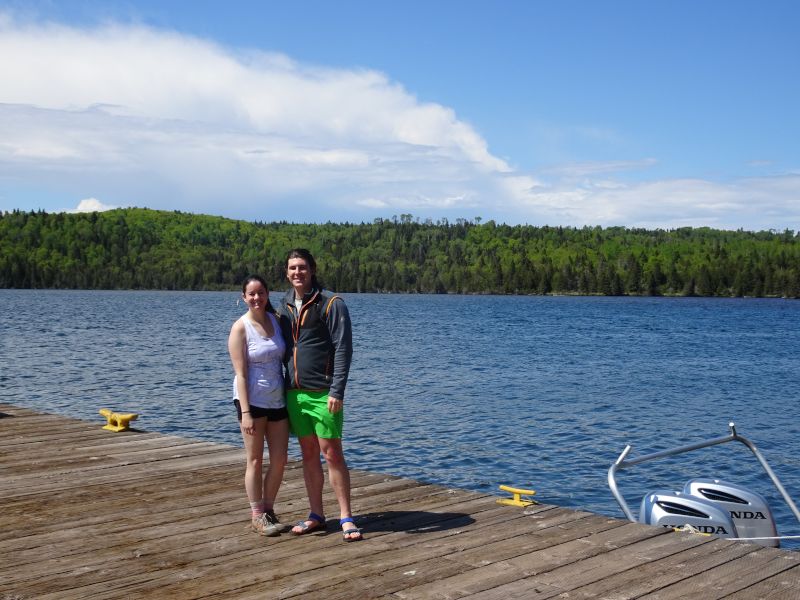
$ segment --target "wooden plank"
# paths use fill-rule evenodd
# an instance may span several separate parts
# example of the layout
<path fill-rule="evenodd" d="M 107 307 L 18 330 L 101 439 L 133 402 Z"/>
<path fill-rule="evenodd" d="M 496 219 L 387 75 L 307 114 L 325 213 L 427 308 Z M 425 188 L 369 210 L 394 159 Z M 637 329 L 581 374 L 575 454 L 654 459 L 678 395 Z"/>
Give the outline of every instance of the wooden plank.
<path fill-rule="evenodd" d="M 62 457 L 57 455 L 52 459 L 43 459 L 33 460 L 14 468 L 4 469 L 6 477 L 4 484 L 19 487 L 25 486 L 32 481 L 37 481 L 44 477 L 50 479 L 73 475 L 79 471 L 82 477 L 94 471 L 115 470 L 133 465 L 149 465 L 164 460 L 170 460 L 200 456 L 204 454 L 218 453 L 223 450 L 219 445 L 208 442 L 199 442 L 190 445 L 172 446 L 157 448 L 127 450 L 122 448 L 113 453 L 104 454 L 94 452 Z"/>
<path fill-rule="evenodd" d="M 223 548 L 211 544 L 199 549 L 196 543 L 185 546 L 174 562 L 166 564 L 162 558 L 142 555 L 141 559 L 156 560 L 160 567 L 156 570 L 151 569 L 142 574 L 136 574 L 126 577 L 116 571 L 117 576 L 101 583 L 86 585 L 71 590 L 60 590 L 52 596 L 65 599 L 90 596 L 98 598 L 116 598 L 122 589 L 136 597 L 145 597 L 160 593 L 177 598 L 178 591 L 186 586 L 187 573 L 195 574 L 204 573 L 203 589 L 208 591 L 221 587 L 230 587 L 229 581 L 235 578 L 235 585 L 240 585 L 242 575 L 260 580 L 267 576 L 272 580 L 275 576 L 276 560 L 285 552 L 289 552 L 292 558 L 289 562 L 296 570 L 308 570 L 308 562 L 327 561 L 339 562 L 342 558 L 341 552 L 333 552 L 329 550 L 332 543 L 339 547 L 354 548 L 360 544 L 343 545 L 340 535 L 332 533 L 297 537 L 288 535 L 278 538 L 260 539 L 252 534 L 243 534 L 238 525 L 237 530 L 238 536 L 233 536 L 231 531 L 224 537 L 229 543 Z M 433 508 L 451 506 L 457 500 L 451 494 L 443 494 L 417 503 L 406 502 L 401 505 Z M 270 572 L 264 573 L 264 550 L 268 546 Z M 49 589 L 37 589 L 37 597 L 47 598 Z M 368 544 L 364 544 L 364 552 L 369 552 Z M 231 570 L 231 564 L 237 564 L 236 570 Z M 54 582 L 48 581 L 44 585 L 49 586 Z"/>
<path fill-rule="evenodd" d="M 44 414 L 48 414 L 32 410 L 24 407 L 9 403 L 0 402 L 0 418 L 12 416 L 22 416 L 27 415 L 34 416 Z"/>
<path fill-rule="evenodd" d="M 120 547 L 125 547 L 125 536 L 127 530 L 119 532 L 113 532 L 103 537 L 103 542 L 93 547 L 83 547 L 79 550 L 93 552 L 102 551 L 106 554 L 109 548 Z M 154 538 L 160 541 L 166 541 L 174 535 L 179 535 L 179 532 L 173 532 L 158 525 L 156 525 L 133 531 L 138 538 Z M 216 524 L 214 520 L 215 516 L 213 514 L 209 516 L 199 515 L 188 515 L 191 517 L 195 517 L 202 520 L 204 524 Z M 232 518 L 243 526 L 246 522 L 241 520 L 241 513 L 237 512 L 237 516 Z M 190 548 L 196 546 L 196 539 L 193 535 L 191 540 L 187 541 Z M 166 523 L 174 522 L 174 518 L 170 517 L 162 520 Z M 20 560 L 26 561 L 30 558 L 23 555 Z M 120 577 L 119 569 L 115 573 L 115 578 Z M 377 479 L 382 477 L 375 475 L 370 475 Z M 241 506 L 241 502 L 237 500 L 237 507 Z M 82 537 L 86 537 L 86 532 L 84 529 Z M 447 501 L 450 502 L 449 496 L 446 495 L 448 499 Z M 92 536 L 93 539 L 99 536 Z M 248 534 L 248 538 L 253 537 Z M 79 551 L 76 547 L 75 552 Z M 218 510 L 211 512 L 220 512 Z M 126 525 L 130 526 L 131 522 Z"/>
<path fill-rule="evenodd" d="M 144 452 L 174 449 L 178 451 L 219 445 L 208 442 L 156 435 L 152 437 L 142 437 L 128 438 L 123 444 L 106 440 L 97 440 L 91 444 L 83 444 L 73 447 L 62 447 L 56 452 L 45 450 L 40 446 L 20 448 L 16 448 L 12 451 L 6 450 L 7 455 L 0 460 L 0 468 L 8 469 L 7 474 L 19 474 L 41 470 L 51 470 L 62 465 L 68 465 L 81 460 L 101 458 L 117 459 L 124 456 L 142 456 Z"/>
<path fill-rule="evenodd" d="M 484 510 L 470 509 L 469 515 L 476 517 L 471 523 L 454 515 L 449 525 L 440 524 L 434 528 L 417 526 L 414 531 L 432 532 L 421 546 L 413 535 L 409 536 L 407 532 L 396 532 L 376 543 L 373 536 L 369 536 L 368 561 L 359 561 L 358 577 L 354 578 L 335 563 L 326 566 L 313 562 L 298 565 L 296 561 L 278 565 L 281 574 L 277 581 L 281 586 L 281 597 L 292 597 L 309 593 L 317 593 L 327 598 L 372 597 L 383 595 L 386 591 L 406 587 L 410 581 L 434 580 L 446 575 L 464 571 L 464 566 L 454 562 L 439 560 L 442 555 L 479 547 L 489 539 L 507 535 L 499 530 L 511 527 L 517 535 L 523 535 L 531 529 L 533 521 L 515 509 L 497 506 L 492 499 L 481 498 L 475 500 Z M 585 518 L 565 509 L 543 506 L 540 512 L 550 514 L 549 526 L 554 528 L 564 523 Z M 547 527 L 541 522 L 532 527 L 543 532 Z M 350 544 L 348 548 L 348 561 L 354 560 Z M 245 598 L 250 596 L 237 589 L 236 593 Z M 366 544 L 360 544 L 356 547 L 361 551 Z M 289 570 L 298 572 L 290 577 Z"/>
<path fill-rule="evenodd" d="M 163 507 L 170 507 L 187 489 L 191 489 L 195 506 L 207 503 L 209 494 L 221 494 L 225 497 L 240 498 L 245 507 L 242 478 L 244 466 L 234 471 L 226 467 L 203 472 L 200 477 L 195 473 L 163 474 L 157 477 L 126 482 L 124 486 L 87 486 L 74 490 L 63 491 L 50 497 L 49 501 L 58 507 L 59 529 L 69 529 L 94 523 L 105 523 L 111 520 L 123 522 L 128 518 L 144 515 L 151 519 L 156 518 Z M 4 503 L 0 518 L 0 540 L 25 535 L 49 532 L 53 525 L 48 513 L 41 513 L 41 497 L 27 496 Z M 383 488 L 399 497 L 401 493 L 422 494 L 411 489 L 421 487 L 419 483 L 383 475 L 354 472 L 353 483 L 354 507 L 364 498 L 383 492 Z M 294 462 L 286 472 L 276 508 L 280 511 L 304 510 L 304 487 L 300 462 Z M 126 519 L 120 519 L 119 513 L 124 513 Z M 42 515 L 37 521 L 35 515 Z M 293 501 L 296 508 L 291 508 Z"/>
<path fill-rule="evenodd" d="M 712 600 L 725 597 L 735 592 L 741 591 L 792 569 L 800 562 L 800 556 L 795 553 L 786 553 L 776 549 L 749 546 L 751 551 L 746 555 L 716 566 L 688 579 L 684 579 L 650 594 L 641 597 L 651 600 L 663 600 L 694 597 Z M 800 580 L 794 582 L 800 584 Z"/>
<path fill-rule="evenodd" d="M 86 424 L 82 426 L 72 425 L 66 427 L 56 424 L 51 428 L 59 433 L 55 436 L 53 432 L 43 428 L 42 424 L 34 424 L 27 428 L 20 428 L 12 429 L 7 426 L 9 419 L 1 419 L 0 424 L 0 449 L 2 453 L 0 461 L 10 458 L 16 458 L 16 453 L 25 451 L 34 452 L 43 450 L 51 454 L 54 449 L 54 440 L 58 440 L 59 448 L 66 448 L 71 450 L 98 445 L 143 439 L 155 439 L 162 438 L 171 439 L 180 443 L 187 443 L 187 439 L 158 433 L 135 430 L 131 430 L 120 432 L 112 432 L 102 429 L 99 425 L 95 428 L 88 428 Z"/>
<path fill-rule="evenodd" d="M 532 544 L 524 554 L 518 554 L 512 558 L 497 558 L 495 545 L 487 545 L 483 561 L 477 562 L 470 556 L 466 562 L 474 568 L 455 577 L 450 577 L 421 587 L 415 587 L 396 594 L 400 598 L 461 598 L 507 584 L 518 579 L 525 578 L 552 570 L 562 565 L 571 564 L 608 552 L 610 546 L 619 547 L 630 545 L 648 538 L 666 535 L 664 530 L 618 521 L 614 527 L 607 520 L 596 516 L 588 527 L 583 527 L 577 531 L 578 535 L 572 537 L 560 535 L 542 541 L 539 548 Z M 450 559 L 462 561 L 461 556 L 455 555 Z"/>
<path fill-rule="evenodd" d="M 270 581 L 282 590 L 281 597 L 287 597 L 290 589 L 294 596 L 299 590 L 291 590 L 288 577 L 293 574 L 298 582 L 307 581 L 307 577 L 328 565 L 335 565 L 329 572 L 343 574 L 342 564 L 360 564 L 359 571 L 366 565 L 372 566 L 375 562 L 376 546 L 389 549 L 386 540 L 402 537 L 415 537 L 419 534 L 403 531 L 408 526 L 395 522 L 382 526 L 384 533 L 368 532 L 370 543 L 344 544 L 338 532 L 308 537 L 296 538 L 289 543 L 280 545 L 281 551 L 285 546 L 292 550 L 291 554 L 270 552 Z M 242 580 L 240 571 L 232 574 L 227 564 L 228 556 L 220 563 L 208 564 L 204 561 L 193 561 L 194 565 L 214 573 L 213 582 L 203 587 L 203 594 L 233 592 L 237 595 L 241 595 Z M 441 521 L 433 534 L 439 536 L 462 524 L 459 514 L 463 507 L 472 506 L 475 500 L 453 505 L 451 497 L 446 505 L 439 504 L 440 508 L 448 508 L 442 516 L 427 511 L 423 514 L 429 524 L 435 519 L 443 517 L 450 520 L 450 526 Z M 135 591 L 147 594 L 150 589 L 166 592 L 172 597 L 179 598 L 193 595 L 183 596 L 181 590 L 182 582 L 162 578 L 156 582 L 151 582 L 148 587 L 137 587 Z M 257 571 L 261 557 L 257 555 L 233 555 L 237 565 L 241 566 L 244 572 Z M 263 586 L 253 589 L 263 594 Z M 313 593 L 320 594 L 322 590 L 316 589 Z M 476 499 L 482 503 L 486 499 Z"/>
<path fill-rule="evenodd" d="M 184 507 L 180 501 L 175 502 L 179 492 L 187 487 L 174 480 L 166 482 L 167 496 L 163 495 L 162 487 L 158 486 L 152 489 L 159 493 L 155 498 L 139 495 L 134 499 L 141 505 L 138 509 L 130 508 L 121 515 L 116 510 L 123 495 L 112 494 L 100 502 L 109 509 L 105 516 L 99 515 L 93 504 L 90 511 L 72 523 L 66 522 L 60 527 L 47 529 L 40 528 L 38 533 L 15 537 L 0 542 L 0 551 L 13 552 L 17 560 L 26 560 L 26 550 L 33 556 L 41 552 L 41 548 L 49 548 L 41 557 L 48 557 L 89 551 L 124 543 L 131 534 L 138 540 L 168 536 L 173 533 L 171 528 L 186 529 L 188 519 L 203 519 L 206 524 L 219 513 L 239 510 L 238 517 L 244 524 L 248 523 L 243 518 L 247 505 L 241 481 L 232 482 L 224 493 L 209 500 L 207 495 L 196 494 L 189 507 Z M 294 481 L 282 487 L 278 510 L 293 503 L 305 503 L 305 487 L 298 476 Z M 364 475 L 360 480 L 380 480 L 382 476 L 375 474 Z M 333 496 L 329 493 L 326 500 L 333 501 Z M 171 494 L 172 502 L 164 502 Z"/>
<path fill-rule="evenodd" d="M 517 534 L 523 537 L 528 530 L 521 515 L 515 515 L 513 509 L 496 507 L 485 511 L 469 513 L 477 517 L 474 522 L 454 530 L 444 529 L 435 536 L 427 536 L 423 544 L 407 536 L 402 540 L 387 540 L 391 545 L 369 555 L 369 563 L 362 561 L 356 579 L 334 565 L 324 568 L 317 567 L 291 577 L 283 576 L 278 580 L 282 585 L 281 597 L 288 598 L 314 592 L 332 600 L 343 598 L 372 598 L 381 596 L 389 592 L 398 592 L 412 586 L 426 586 L 446 577 L 459 576 L 470 568 L 448 558 L 453 554 L 480 547 L 488 540 L 495 538 L 512 529 Z M 561 508 L 552 511 L 551 527 L 555 528 L 571 519 Z M 254 593 L 244 598 L 258 596 Z"/>
<path fill-rule="evenodd" d="M 93 552 L 92 548 L 83 544 L 78 547 L 70 548 L 64 537 L 68 540 L 72 538 L 86 537 L 91 526 L 108 527 L 108 519 L 98 519 L 93 513 L 91 517 L 80 522 L 65 522 L 61 529 L 64 533 L 47 530 L 42 531 L 42 536 L 35 540 L 30 537 L 24 541 L 20 538 L 11 538 L 11 544 L 0 545 L 0 551 L 14 552 L 17 561 L 23 563 L 29 559 L 19 552 L 29 547 L 35 553 L 42 552 L 41 558 L 50 558 L 66 556 L 71 560 L 82 562 L 86 560 L 85 556 Z M 200 492 L 197 496 L 197 502 L 193 502 L 194 518 L 203 519 L 205 523 L 214 518 L 214 513 L 219 512 L 222 502 L 246 527 L 245 511 L 246 505 L 242 491 L 232 489 L 225 492 L 211 494 Z M 140 528 L 148 524 L 169 524 L 179 517 L 182 510 L 172 506 L 170 511 L 152 511 L 149 507 L 127 510 L 125 522 L 119 524 L 119 528 L 128 527 Z M 283 501 L 278 507 L 279 513 L 282 505 L 292 502 L 293 498 L 300 501 L 304 501 L 304 488 L 296 485 L 293 490 L 287 490 L 285 485 L 282 493 Z M 165 549 L 182 538 L 183 532 L 177 532 L 165 543 L 161 537 L 155 537 L 153 550 Z M 105 550 L 103 554 L 103 560 L 112 555 L 110 551 L 114 546 L 114 541 L 110 534 L 103 537 Z M 141 551 L 150 540 L 144 531 L 140 531 L 137 541 L 137 549 Z M 382 487 L 384 484 L 373 484 L 377 494 L 383 493 L 391 495 L 394 489 Z M 196 544 L 196 538 L 189 533 L 189 545 Z M 60 549 L 60 553 L 47 549 L 48 547 Z M 172 490 L 167 490 L 167 496 L 175 494 Z M 155 501 L 156 505 L 164 499 L 160 498 Z"/>
<path fill-rule="evenodd" d="M 95 428 L 88 428 L 84 425 L 69 423 L 62 424 L 55 420 L 51 421 L 52 425 L 45 427 L 46 423 L 36 423 L 28 422 L 21 426 L 9 427 L 9 419 L 2 419 L 0 423 L 0 446 L 4 449 L 14 449 L 18 446 L 40 445 L 49 443 L 52 447 L 53 439 L 63 440 L 62 444 L 73 442 L 77 443 L 81 440 L 88 444 L 93 440 L 105 440 L 114 438 L 122 438 L 141 435 L 146 435 L 146 433 L 138 430 L 130 430 L 117 433 L 102 429 L 99 425 Z M 53 432 L 58 432 L 56 436 Z"/>
<path fill-rule="evenodd" d="M 522 509 L 497 505 L 493 496 L 356 470 L 352 470 L 352 503 L 367 540 L 349 544 L 343 542 L 335 518 L 327 531 L 299 537 L 262 538 L 249 531 L 248 507 L 243 487 L 244 457 L 242 448 L 149 433 L 110 434 L 99 429 L 99 424 L 59 418 L 0 403 L 0 598 L 102 599 L 139 598 L 209 599 L 302 598 L 469 598 L 480 600 L 515 598 L 753 598 L 789 599 L 800 586 L 800 554 L 711 538 L 682 535 L 598 515 L 545 505 Z M 291 461 L 286 471 L 277 507 L 286 522 L 304 518 L 308 509 L 300 461 Z M 333 492 L 326 486 L 324 500 L 330 511 L 336 507 Z M 57 447 L 52 456 L 39 456 Z"/>
<path fill-rule="evenodd" d="M 639 541 L 627 546 L 556 568 L 534 576 L 521 579 L 469 596 L 470 600 L 487 600 L 500 597 L 512 599 L 533 598 L 539 600 L 556 597 L 583 598 L 609 597 L 614 599 L 637 598 L 642 594 L 662 586 L 663 582 L 654 582 L 652 568 L 662 570 L 673 581 L 691 576 L 691 572 L 685 569 L 682 561 L 705 556 L 718 540 L 712 538 L 687 536 L 679 537 L 668 535 Z M 717 563 L 737 557 L 740 553 L 729 553 L 723 558 L 717 557 Z M 725 545 L 724 549 L 733 550 L 733 546 Z"/>
<path fill-rule="evenodd" d="M 615 548 L 609 552 L 599 555 L 590 556 L 580 561 L 538 575 L 533 578 L 535 583 L 565 590 L 570 590 L 576 587 L 584 587 L 618 574 L 634 572 L 639 568 L 649 563 L 669 557 L 688 549 L 699 547 L 710 542 L 711 538 L 696 536 L 677 536 L 672 533 L 638 541 L 626 546 Z"/>
<path fill-rule="evenodd" d="M 743 589 L 726 597 L 729 600 L 751 600 L 757 598 L 760 600 L 797 600 L 800 596 L 800 566 L 796 566 L 784 571 L 780 572 L 777 576 L 761 581 Z"/>
<path fill-rule="evenodd" d="M 85 485 L 118 485 L 124 481 L 135 479 L 146 478 L 166 472 L 185 471 L 206 469 L 222 465 L 233 467 L 241 463 L 241 451 L 222 447 L 212 454 L 198 457 L 193 456 L 177 459 L 160 461 L 152 463 L 126 466 L 124 473 L 104 469 L 93 472 L 84 477 L 53 477 L 46 475 L 23 484 L 12 485 L 6 481 L 0 481 L 0 498 L 12 498 L 33 493 L 48 494 L 58 490 L 71 489 Z"/>
<path fill-rule="evenodd" d="M 102 425 L 106 425 L 106 419 L 98 414 L 98 421 L 94 424 L 69 417 L 54 414 L 44 413 L 7 414 L 7 418 L 0 419 L 0 439 L 14 435 L 25 433 L 31 435 L 33 439 L 48 435 L 52 436 L 54 432 L 68 434 L 82 431 L 87 434 L 110 433 L 106 430 L 102 430 Z"/>
<path fill-rule="evenodd" d="M 677 552 L 669 554 L 672 549 L 665 547 L 666 552 L 660 554 L 657 558 L 653 557 L 648 562 L 629 564 L 627 558 L 622 565 L 619 560 L 614 562 L 620 569 L 612 569 L 600 578 L 589 583 L 572 581 L 560 591 L 569 591 L 570 598 L 594 598 L 604 596 L 622 600 L 628 598 L 637 598 L 645 594 L 658 590 L 671 584 L 702 573 L 715 566 L 726 563 L 750 552 L 748 548 L 741 544 L 734 544 L 717 539 L 708 539 L 701 536 L 698 544 L 683 550 L 679 547 L 674 548 Z M 521 585 L 514 585 L 511 589 L 503 588 L 509 598 L 527 597 Z M 537 584 L 541 583 L 541 578 L 535 578 Z M 611 559 L 609 554 L 605 560 Z"/>

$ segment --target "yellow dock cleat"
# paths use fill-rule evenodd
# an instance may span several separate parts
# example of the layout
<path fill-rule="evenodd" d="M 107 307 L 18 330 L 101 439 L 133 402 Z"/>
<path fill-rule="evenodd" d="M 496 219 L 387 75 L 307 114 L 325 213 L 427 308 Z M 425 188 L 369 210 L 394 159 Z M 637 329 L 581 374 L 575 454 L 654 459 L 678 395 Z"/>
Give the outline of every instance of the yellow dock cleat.
<path fill-rule="evenodd" d="M 138 418 L 138 414 L 132 413 L 126 413 L 122 414 L 113 412 L 109 409 L 103 408 L 98 412 L 107 419 L 107 424 L 102 428 L 104 429 L 116 432 L 127 431 L 129 428 L 129 423 Z"/>
<path fill-rule="evenodd" d="M 495 500 L 499 504 L 522 507 L 526 507 L 538 503 L 532 499 L 523 499 L 522 496 L 531 496 L 537 493 L 533 490 L 515 488 L 505 485 L 499 485 L 500 490 L 508 492 L 512 494 L 512 498 L 502 498 Z"/>

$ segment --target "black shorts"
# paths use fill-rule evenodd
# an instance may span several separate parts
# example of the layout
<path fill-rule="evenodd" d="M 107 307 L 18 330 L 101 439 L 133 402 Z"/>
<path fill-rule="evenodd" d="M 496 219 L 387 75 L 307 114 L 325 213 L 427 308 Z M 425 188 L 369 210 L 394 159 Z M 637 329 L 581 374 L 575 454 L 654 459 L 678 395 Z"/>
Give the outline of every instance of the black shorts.
<path fill-rule="evenodd" d="M 288 413 L 286 407 L 275 409 L 268 409 L 254 406 L 250 406 L 250 413 L 252 418 L 261 418 L 266 417 L 268 421 L 280 421 L 288 418 Z M 233 401 L 236 408 L 238 421 L 241 422 L 242 414 L 239 399 L 234 399 Z"/>

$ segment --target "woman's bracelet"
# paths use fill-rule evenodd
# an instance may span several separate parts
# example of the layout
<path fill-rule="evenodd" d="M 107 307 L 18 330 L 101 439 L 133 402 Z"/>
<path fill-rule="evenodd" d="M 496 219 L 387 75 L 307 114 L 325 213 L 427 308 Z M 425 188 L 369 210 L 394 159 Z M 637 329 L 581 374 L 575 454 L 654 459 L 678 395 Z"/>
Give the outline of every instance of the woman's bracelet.
<path fill-rule="evenodd" d="M 241 411 L 243 415 L 244 414 L 250 413 L 250 411 Z"/>

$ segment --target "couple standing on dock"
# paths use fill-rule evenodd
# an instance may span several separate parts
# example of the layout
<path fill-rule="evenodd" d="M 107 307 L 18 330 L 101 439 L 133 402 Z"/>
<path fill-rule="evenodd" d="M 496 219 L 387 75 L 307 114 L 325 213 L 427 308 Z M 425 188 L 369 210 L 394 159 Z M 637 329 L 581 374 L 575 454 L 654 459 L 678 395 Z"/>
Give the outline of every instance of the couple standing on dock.
<path fill-rule="evenodd" d="M 326 528 L 322 497 L 324 477 L 320 454 L 324 455 L 330 480 L 339 505 L 342 532 L 345 542 L 361 540 L 362 535 L 352 516 L 350 504 L 350 478 L 342 447 L 343 400 L 352 354 L 351 323 L 345 303 L 340 297 L 323 292 L 316 278 L 316 262 L 308 250 L 296 247 L 286 255 L 286 275 L 291 286 L 276 312 L 269 301 L 267 284 L 260 276 L 250 276 L 243 282 L 242 295 L 249 310 L 232 325 L 228 347 L 235 374 L 233 395 L 243 437 L 247 460 L 245 486 L 251 508 L 253 530 L 262 535 L 275 536 L 290 528 L 281 524 L 273 508 L 287 460 L 289 432 L 297 436 L 302 454 L 304 479 L 310 506 L 309 516 L 290 529 L 293 534 L 299 535 Z M 269 465 L 262 481 L 262 464 L 265 439 L 268 447 Z"/>

